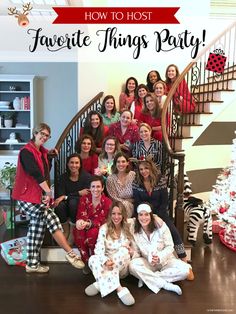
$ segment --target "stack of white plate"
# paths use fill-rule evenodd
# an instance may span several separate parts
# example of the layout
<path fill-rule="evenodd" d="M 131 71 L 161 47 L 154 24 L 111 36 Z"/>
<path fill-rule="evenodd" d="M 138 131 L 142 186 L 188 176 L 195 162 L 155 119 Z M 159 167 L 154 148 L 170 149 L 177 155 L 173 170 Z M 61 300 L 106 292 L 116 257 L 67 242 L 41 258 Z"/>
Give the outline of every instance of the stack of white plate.
<path fill-rule="evenodd" d="M 0 109 L 9 109 L 10 102 L 8 101 L 0 101 Z"/>

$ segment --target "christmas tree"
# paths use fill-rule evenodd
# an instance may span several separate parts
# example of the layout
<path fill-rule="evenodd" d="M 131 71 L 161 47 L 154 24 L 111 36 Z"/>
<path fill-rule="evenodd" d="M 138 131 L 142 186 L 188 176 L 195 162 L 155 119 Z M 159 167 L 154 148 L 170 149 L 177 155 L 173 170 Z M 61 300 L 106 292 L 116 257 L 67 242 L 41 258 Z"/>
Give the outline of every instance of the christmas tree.
<path fill-rule="evenodd" d="M 207 205 L 212 213 L 212 214 L 216 214 L 221 226 L 225 229 L 224 232 L 224 241 L 232 248 L 236 248 L 236 137 L 233 141 L 232 151 L 230 165 L 222 170 L 218 176 L 216 182 L 210 195 L 209 201 Z"/>

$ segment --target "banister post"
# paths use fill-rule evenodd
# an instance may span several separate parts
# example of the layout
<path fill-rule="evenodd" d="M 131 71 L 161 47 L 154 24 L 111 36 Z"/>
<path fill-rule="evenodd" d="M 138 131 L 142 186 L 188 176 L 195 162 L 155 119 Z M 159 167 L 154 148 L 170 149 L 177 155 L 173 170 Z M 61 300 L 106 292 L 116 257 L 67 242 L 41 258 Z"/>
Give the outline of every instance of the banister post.
<path fill-rule="evenodd" d="M 175 224 L 183 240 L 184 238 L 184 219 L 183 200 L 184 180 L 184 161 L 185 155 L 183 154 L 179 154 L 178 157 L 179 162 L 178 165 L 178 170 L 177 189 L 177 198 L 175 216 Z"/>

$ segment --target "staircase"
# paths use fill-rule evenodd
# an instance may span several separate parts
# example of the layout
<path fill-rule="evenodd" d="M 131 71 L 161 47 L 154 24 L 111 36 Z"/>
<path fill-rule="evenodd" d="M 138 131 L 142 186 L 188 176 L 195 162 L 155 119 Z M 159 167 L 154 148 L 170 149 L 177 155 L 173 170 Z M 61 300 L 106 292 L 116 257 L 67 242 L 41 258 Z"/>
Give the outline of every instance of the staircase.
<path fill-rule="evenodd" d="M 170 204 L 170 213 L 175 219 L 175 223 L 183 238 L 184 232 L 183 192 L 185 154 L 188 150 L 202 133 L 221 111 L 235 98 L 236 80 L 236 47 L 235 43 L 236 35 L 236 22 L 235 22 L 223 32 L 207 47 L 202 52 L 197 59 L 189 64 L 176 80 L 168 94 L 167 98 L 163 107 L 162 118 L 163 146 L 164 167 L 169 174 Z M 90 110 L 99 110 L 101 105 L 101 98 L 103 94 L 102 92 L 97 95 L 87 104 L 81 109 L 68 125 L 62 134 L 56 145 L 59 154 L 54 163 L 54 177 L 55 187 L 59 177 L 65 170 L 67 156 L 74 152 L 74 145 L 84 121 L 87 115 Z M 173 98 L 178 86 L 183 79 L 186 81 L 190 91 L 195 100 L 196 105 L 195 112 L 181 115 L 181 119 L 177 120 L 174 113 L 173 102 Z M 206 70 L 205 69 L 209 53 L 214 51 L 223 42 L 223 47 L 227 61 L 224 72 L 219 74 Z M 175 174 L 177 174 L 177 185 L 176 206 L 173 210 L 173 198 L 175 186 Z M 168 127 L 166 124 L 166 116 L 168 113 L 170 117 L 170 123 Z M 46 250 L 43 254 L 46 261 L 49 251 Z M 60 259 L 57 251 L 54 251 L 57 260 Z M 190 260 L 191 250 L 186 249 Z"/>
<path fill-rule="evenodd" d="M 225 69 L 224 73 L 216 83 L 214 80 L 214 76 L 210 76 L 207 83 L 198 85 L 196 90 L 192 93 L 193 97 L 197 100 L 196 103 L 197 106 L 194 114 L 184 114 L 185 123 L 183 123 L 182 136 L 176 138 L 175 147 L 176 151 L 184 151 L 187 153 L 188 150 L 193 144 L 197 139 L 215 118 L 235 99 L 236 81 L 236 65 L 235 65 L 227 69 Z"/>
<path fill-rule="evenodd" d="M 176 206 L 174 215 L 176 226 L 183 236 L 184 230 L 183 193 L 185 154 L 187 154 L 188 150 L 202 133 L 215 118 L 235 97 L 234 88 L 236 88 L 235 80 L 236 78 L 236 22 L 234 22 L 204 49 L 194 61 L 190 63 L 178 77 L 169 92 L 163 107 L 162 116 L 162 128 L 164 145 L 171 170 L 170 187 L 171 192 L 174 188 L 174 175 L 177 174 L 178 181 L 177 186 Z M 179 84 L 185 79 L 189 90 L 194 98 L 196 105 L 195 112 L 186 114 L 184 113 L 176 114 L 174 109 L 173 96 L 177 93 Z M 205 69 L 210 52 L 214 52 L 215 49 L 219 49 L 221 46 L 227 59 L 224 72 L 220 74 Z M 166 125 L 166 115 L 170 115 L 170 125 Z"/>

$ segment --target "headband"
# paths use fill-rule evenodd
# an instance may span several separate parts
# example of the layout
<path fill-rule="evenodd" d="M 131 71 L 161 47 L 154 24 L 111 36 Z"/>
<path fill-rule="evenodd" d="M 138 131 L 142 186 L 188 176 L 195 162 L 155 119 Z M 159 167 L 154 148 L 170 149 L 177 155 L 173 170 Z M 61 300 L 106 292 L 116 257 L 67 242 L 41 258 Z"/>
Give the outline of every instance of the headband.
<path fill-rule="evenodd" d="M 148 213 L 151 213 L 152 211 L 151 207 L 150 206 L 150 205 L 143 203 L 145 204 L 141 204 L 137 207 L 137 211 L 138 215 L 141 211 L 144 211 Z"/>

